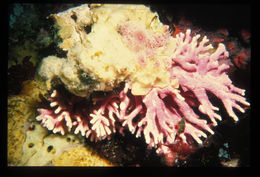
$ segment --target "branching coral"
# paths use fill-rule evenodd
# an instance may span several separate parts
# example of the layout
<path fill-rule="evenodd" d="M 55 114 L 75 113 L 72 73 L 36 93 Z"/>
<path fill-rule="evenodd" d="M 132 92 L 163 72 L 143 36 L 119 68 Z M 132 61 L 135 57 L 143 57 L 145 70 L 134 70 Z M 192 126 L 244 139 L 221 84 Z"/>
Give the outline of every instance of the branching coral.
<path fill-rule="evenodd" d="M 199 109 L 202 113 L 207 114 L 213 123 L 214 125 L 218 125 L 215 119 L 221 120 L 221 116 L 215 113 L 218 109 L 211 104 L 205 91 L 209 91 L 218 97 L 223 103 L 229 115 L 237 122 L 238 118 L 233 111 L 233 107 L 237 109 L 241 112 L 244 112 L 244 109 L 239 106 L 236 102 L 239 102 L 249 107 L 249 103 L 245 101 L 244 94 L 245 90 L 243 90 L 234 86 L 225 71 L 229 66 L 224 63 L 219 66 L 218 60 L 224 57 L 228 57 L 228 53 L 225 48 L 224 44 L 220 44 L 213 54 L 207 51 L 214 48 L 210 45 L 203 46 L 208 42 L 206 35 L 198 44 L 199 34 L 192 38 L 190 35 L 190 30 L 186 30 L 186 34 L 181 33 L 177 35 L 177 45 L 180 46 L 174 52 L 173 59 L 173 65 L 171 69 L 171 76 L 178 79 L 180 85 L 184 91 L 184 92 L 191 91 L 193 92 L 195 98 L 200 102 Z"/>
<path fill-rule="evenodd" d="M 130 67 L 121 69 L 116 71 L 120 77 L 127 73 L 120 86 L 116 88 L 116 91 L 109 91 L 100 96 L 94 94 L 87 100 L 83 97 L 76 96 L 72 94 L 63 94 L 61 89 L 54 90 L 49 98 L 50 104 L 45 108 L 39 109 L 40 114 L 36 119 L 42 121 L 43 125 L 55 133 L 59 131 L 62 135 L 67 131 L 73 131 L 96 141 L 111 137 L 111 135 L 117 132 L 124 134 L 124 130 L 128 130 L 137 137 L 143 137 L 148 146 L 156 148 L 158 154 L 169 154 L 169 147 L 176 144 L 195 144 L 190 140 L 194 139 L 198 144 L 202 144 L 203 138 L 207 138 L 207 134 L 214 134 L 212 127 L 217 125 L 217 121 L 222 119 L 220 115 L 215 112 L 220 109 L 213 105 L 208 98 L 207 92 L 210 92 L 222 101 L 229 116 L 238 122 L 238 118 L 232 109 L 235 108 L 241 112 L 245 112 L 241 105 L 250 106 L 244 97 L 245 90 L 235 87 L 232 83 L 225 71 L 230 67 L 226 64 L 220 64 L 217 60 L 228 57 L 228 53 L 224 45 L 220 43 L 216 49 L 213 48 L 206 36 L 201 39 L 200 35 L 191 36 L 191 30 L 187 30 L 186 33 L 180 33 L 173 37 L 170 36 L 167 26 L 163 26 L 164 34 L 156 33 L 144 25 L 137 25 L 133 22 L 128 22 L 116 27 L 118 33 L 114 36 L 118 39 L 120 34 L 121 45 L 135 52 L 133 60 L 135 64 L 140 64 L 135 68 L 136 73 L 126 72 Z M 80 58 L 80 62 L 92 62 L 93 58 L 89 59 Z M 79 56 L 83 56 L 84 50 Z M 107 69 L 114 67 L 109 65 Z M 133 91 L 134 88 L 139 91 Z M 165 77 L 163 81 L 163 73 Z M 144 84 L 141 86 L 137 84 Z"/>
<path fill-rule="evenodd" d="M 229 92 L 235 91 L 243 95 L 243 90 L 239 89 L 232 85 L 228 77 L 222 70 L 226 67 L 224 63 L 219 67 L 212 67 L 210 71 L 203 75 L 204 72 L 198 73 L 200 64 L 189 64 L 194 67 L 196 71 L 186 71 L 184 67 L 178 66 L 177 60 L 182 57 L 177 55 L 173 60 L 173 64 L 171 70 L 172 76 L 179 78 L 179 83 L 183 90 L 183 94 L 177 89 L 170 86 L 163 88 L 153 88 L 147 95 L 141 96 L 135 96 L 130 93 L 131 88 L 130 84 L 125 83 L 124 87 L 119 94 L 111 94 L 105 97 L 94 97 L 93 100 L 95 104 L 86 106 L 84 113 L 77 113 L 82 111 L 72 106 L 65 107 L 62 105 L 72 105 L 72 100 L 83 99 L 75 96 L 68 99 L 69 103 L 60 102 L 59 100 L 64 98 L 58 95 L 58 91 L 54 90 L 49 99 L 51 102 L 49 107 L 56 108 L 52 110 L 46 109 L 39 109 L 40 114 L 36 119 L 42 121 L 43 125 L 55 133 L 59 132 L 64 135 L 65 130 L 71 131 L 73 126 L 75 128 L 74 133 L 80 133 L 87 138 L 91 133 L 91 140 L 101 140 L 111 136 L 111 134 L 125 127 L 139 138 L 143 134 L 147 144 L 151 147 L 157 147 L 157 145 L 167 145 L 174 144 L 177 136 L 187 143 L 186 136 L 189 135 L 195 139 L 198 143 L 202 143 L 200 137 L 208 137 L 203 131 L 205 130 L 210 133 L 214 134 L 206 120 L 202 119 L 195 113 L 190 105 L 186 102 L 190 97 L 185 98 L 185 92 L 191 90 L 194 94 L 193 99 L 197 99 L 201 104 L 197 106 L 201 112 L 208 115 L 213 124 L 216 125 L 215 118 L 221 120 L 220 116 L 213 111 L 219 109 L 213 106 L 208 99 L 206 93 L 206 89 L 216 94 L 224 103 L 229 114 L 236 120 L 233 111 L 230 113 L 230 105 L 243 112 L 245 111 L 234 101 L 239 101 L 246 105 L 250 105 L 243 97 Z M 213 54 L 205 53 L 201 55 L 198 53 L 206 50 L 201 49 L 194 55 L 202 58 L 193 61 L 206 59 L 210 61 L 215 61 L 223 56 L 221 54 L 226 52 L 222 44 Z M 183 131 L 179 133 L 179 123 L 184 119 L 185 123 L 185 127 Z M 120 128 L 116 127 L 116 123 L 120 123 Z M 229 91 L 225 84 L 229 84 Z M 182 66 L 187 65 L 185 62 Z M 187 30 L 186 36 L 189 32 Z M 208 45 L 206 48 L 209 49 Z"/>

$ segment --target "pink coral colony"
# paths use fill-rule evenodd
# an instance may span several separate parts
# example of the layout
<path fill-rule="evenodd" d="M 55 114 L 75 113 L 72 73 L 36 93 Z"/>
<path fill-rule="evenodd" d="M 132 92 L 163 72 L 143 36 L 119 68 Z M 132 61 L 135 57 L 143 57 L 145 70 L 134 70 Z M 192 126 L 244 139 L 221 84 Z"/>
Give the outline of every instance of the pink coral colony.
<path fill-rule="evenodd" d="M 153 87 L 147 95 L 133 95 L 131 92 L 131 84 L 126 82 L 119 87 L 117 92 L 110 92 L 105 95 L 92 97 L 92 103 L 79 104 L 85 98 L 81 98 L 71 95 L 63 95 L 59 89 L 54 90 L 49 97 L 50 104 L 48 108 L 44 108 L 38 109 L 40 114 L 36 119 L 42 122 L 43 126 L 56 133 L 60 132 L 62 135 L 73 130 L 75 134 L 79 133 L 83 136 L 90 137 L 91 141 L 96 141 L 108 138 L 117 131 L 123 135 L 123 130 L 127 129 L 137 137 L 143 136 L 148 146 L 156 148 L 156 152 L 159 154 L 169 155 L 170 147 L 177 143 L 188 144 L 196 142 L 202 144 L 203 138 L 207 138 L 208 134 L 214 134 L 212 127 L 217 125 L 217 120 L 221 121 L 221 116 L 215 112 L 220 109 L 214 106 L 209 100 L 206 92 L 210 92 L 221 100 L 229 116 L 238 122 L 238 118 L 232 109 L 235 108 L 241 112 L 245 111 L 238 103 L 249 106 L 249 104 L 244 97 L 245 91 L 234 86 L 225 71 L 230 67 L 226 64 L 219 64 L 218 59 L 225 58 L 229 55 L 224 45 L 220 43 L 215 51 L 213 48 L 206 36 L 200 39 L 200 35 L 191 36 L 191 30 L 187 29 L 186 33 L 180 33 L 176 35 L 177 46 L 172 52 L 172 62 L 169 68 L 171 79 L 178 79 L 179 85 L 179 90 L 167 85 L 165 88 Z M 124 26 L 121 31 L 131 45 L 138 51 L 140 47 L 147 46 L 145 50 L 164 45 L 169 35 L 165 36 L 155 36 L 147 35 L 141 31 L 137 31 L 130 33 L 128 27 Z M 134 36 L 140 43 L 145 43 L 140 46 L 133 45 Z M 194 113 L 195 107 L 203 114 Z"/>

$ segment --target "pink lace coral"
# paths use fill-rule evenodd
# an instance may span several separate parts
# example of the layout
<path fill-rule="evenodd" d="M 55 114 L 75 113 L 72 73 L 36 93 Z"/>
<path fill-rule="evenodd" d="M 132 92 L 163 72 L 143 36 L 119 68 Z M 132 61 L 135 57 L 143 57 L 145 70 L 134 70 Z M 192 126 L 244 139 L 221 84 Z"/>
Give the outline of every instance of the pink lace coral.
<path fill-rule="evenodd" d="M 207 114 L 213 123 L 214 125 L 218 125 L 215 119 L 221 120 L 221 117 L 213 111 L 215 111 L 219 109 L 213 106 L 210 102 L 205 91 L 209 91 L 219 98 L 223 103 L 229 115 L 237 122 L 238 118 L 233 111 L 233 107 L 237 109 L 242 112 L 245 110 L 239 106 L 236 102 L 239 102 L 249 107 L 249 103 L 244 99 L 245 90 L 243 90 L 234 86 L 228 76 L 224 71 L 230 67 L 226 64 L 219 65 L 218 59 L 228 57 L 228 53 L 225 48 L 224 44 L 219 44 L 218 48 L 216 49 L 214 53 L 210 53 L 209 50 L 214 48 L 210 45 L 203 46 L 208 42 L 206 35 L 199 44 L 198 41 L 200 35 L 197 35 L 193 39 L 190 35 L 190 30 L 186 30 L 186 34 L 181 33 L 176 36 L 178 46 L 174 52 L 173 59 L 173 64 L 171 68 L 171 73 L 172 77 L 178 78 L 180 85 L 184 91 L 192 91 L 196 99 L 200 102 L 199 109 L 202 113 Z"/>
<path fill-rule="evenodd" d="M 238 103 L 248 106 L 250 105 L 243 96 L 245 91 L 234 86 L 225 71 L 229 66 L 225 64 L 219 64 L 218 60 L 228 56 L 225 46 L 220 43 L 215 51 L 212 46 L 207 44 L 208 40 L 206 36 L 200 41 L 200 35 L 190 36 L 191 31 L 187 29 L 186 33 L 179 33 L 176 37 L 176 43 L 177 47 L 172 51 L 172 64 L 169 71 L 171 74 L 171 79 L 177 78 L 181 89 L 175 89 L 170 86 L 163 88 L 152 88 L 147 95 L 139 96 L 135 96 L 131 94 L 131 84 L 126 82 L 117 95 L 114 91 L 103 97 L 93 97 L 92 104 L 83 104 L 75 110 L 75 106 L 63 106 L 74 104 L 64 102 L 64 98 L 58 95 L 60 92 L 54 91 L 49 99 L 51 107 L 39 109 L 40 114 L 36 119 L 42 121 L 43 125 L 55 133 L 59 131 L 62 135 L 67 131 L 81 132 L 82 136 L 91 137 L 91 140 L 100 140 L 111 137 L 111 135 L 117 131 L 123 134 L 123 129 L 127 129 L 138 137 L 143 135 L 145 140 L 149 147 L 156 147 L 158 153 L 169 153 L 167 147 L 181 141 L 186 144 L 190 142 L 186 137 L 192 137 L 197 143 L 202 144 L 202 137 L 207 138 L 207 133 L 214 134 L 211 127 L 217 125 L 217 120 L 221 120 L 221 116 L 215 112 L 219 109 L 208 100 L 207 91 L 212 93 L 222 101 L 228 114 L 237 122 L 238 118 L 232 108 L 238 109 L 241 113 L 245 111 Z M 193 107 L 197 107 L 204 116 L 202 117 L 195 113 Z M 147 40 L 141 33 L 142 40 Z M 121 29 L 123 33 L 127 33 L 128 31 Z M 68 99 L 71 103 L 73 99 Z M 207 116 L 211 122 L 207 121 Z"/>

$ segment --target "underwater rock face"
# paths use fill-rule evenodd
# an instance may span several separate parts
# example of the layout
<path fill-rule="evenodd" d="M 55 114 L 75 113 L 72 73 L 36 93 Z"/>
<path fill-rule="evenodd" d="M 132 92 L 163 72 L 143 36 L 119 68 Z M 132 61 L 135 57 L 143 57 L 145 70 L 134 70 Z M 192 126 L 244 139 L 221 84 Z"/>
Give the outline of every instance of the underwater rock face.
<path fill-rule="evenodd" d="M 35 79 L 26 81 L 23 84 L 23 88 L 19 95 L 16 95 L 8 97 L 8 145 L 7 143 L 8 151 L 8 166 L 64 166 L 62 165 L 71 166 L 112 166 L 112 164 L 105 159 L 99 156 L 95 150 L 86 145 L 83 147 L 82 139 L 73 134 L 66 134 L 64 137 L 57 134 L 50 134 L 46 128 L 42 127 L 39 123 L 35 121 L 35 117 L 36 111 L 35 107 L 40 101 L 39 94 L 45 95 L 47 91 L 47 88 L 44 82 Z M 80 155 L 85 155 L 85 158 L 80 157 Z"/>
<path fill-rule="evenodd" d="M 214 134 L 213 127 L 223 118 L 218 113 L 219 108 L 211 103 L 206 92 L 210 92 L 221 100 L 229 116 L 238 121 L 237 117 L 233 110 L 234 107 L 241 112 L 246 112 L 241 105 L 250 106 L 245 97 L 245 91 L 233 85 L 225 70 L 229 69 L 229 64 L 218 62 L 230 56 L 222 42 L 214 49 L 207 36 L 193 35 L 190 29 L 172 36 L 168 26 L 161 23 L 156 13 L 152 13 L 149 8 L 142 5 L 90 5 L 82 5 L 51 16 L 56 20 L 56 26 L 59 30 L 57 35 L 63 40 L 58 46 L 67 52 L 67 58 L 59 58 L 55 56 L 49 56 L 44 59 L 38 73 L 49 81 L 59 77 L 65 88 L 71 93 L 67 94 L 60 88 L 54 88 L 48 98 L 49 103 L 44 107 L 38 109 L 39 115 L 36 119 L 42 122 L 43 126 L 56 133 L 60 132 L 63 136 L 67 132 L 81 133 L 82 136 L 90 137 L 91 141 L 97 141 L 109 138 L 116 132 L 124 134 L 123 130 L 128 130 L 137 137 L 143 137 L 149 148 L 155 147 L 157 153 L 165 156 L 169 164 L 173 164 L 181 148 L 185 148 L 185 155 L 192 149 L 193 144 L 203 144 L 203 138 L 207 138 L 208 134 Z M 94 95 L 95 91 L 104 91 L 104 95 Z M 89 98 L 86 102 L 85 97 Z"/>

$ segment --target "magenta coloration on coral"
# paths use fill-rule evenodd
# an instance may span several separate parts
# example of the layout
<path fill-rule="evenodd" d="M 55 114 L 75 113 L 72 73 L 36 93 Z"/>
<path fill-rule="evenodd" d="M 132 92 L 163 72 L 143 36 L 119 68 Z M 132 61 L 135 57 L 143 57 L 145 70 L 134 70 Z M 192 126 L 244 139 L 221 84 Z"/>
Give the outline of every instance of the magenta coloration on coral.
<path fill-rule="evenodd" d="M 60 100 L 58 91 L 54 91 L 49 99 L 51 109 L 38 109 L 40 115 L 35 119 L 42 121 L 42 125 L 55 133 L 59 132 L 63 134 L 67 131 L 74 131 L 75 134 L 80 133 L 84 136 L 96 141 L 108 138 L 117 131 L 122 134 L 124 129 L 128 130 L 137 137 L 143 136 L 148 146 L 157 148 L 157 154 L 167 154 L 170 149 L 166 147 L 181 141 L 186 144 L 190 142 L 186 137 L 192 137 L 197 143 L 202 144 L 202 138 L 207 138 L 207 134 L 214 134 L 211 127 L 217 125 L 217 121 L 222 119 L 220 115 L 215 112 L 220 108 L 215 107 L 209 100 L 206 91 L 211 92 L 222 101 L 230 117 L 232 117 L 237 122 L 238 118 L 232 109 L 235 108 L 241 112 L 245 111 L 238 103 L 249 106 L 249 104 L 244 97 L 244 90 L 234 86 L 225 71 L 229 66 L 225 64 L 219 64 L 217 60 L 229 56 L 223 44 L 219 44 L 218 48 L 214 51 L 212 46 L 207 44 L 208 40 L 206 36 L 199 42 L 200 35 L 190 36 L 191 31 L 187 29 L 186 33 L 180 33 L 176 36 L 177 42 L 177 46 L 173 52 L 172 59 L 172 64 L 170 71 L 172 79 L 177 78 L 181 89 L 175 89 L 170 86 L 163 88 L 153 88 L 147 95 L 139 96 L 135 96 L 131 94 L 131 85 L 126 82 L 118 94 L 112 92 L 104 97 L 93 97 L 94 104 L 90 105 L 86 105 L 85 111 L 81 113 L 75 113 L 70 106 L 66 107 Z M 146 35 L 141 32 L 136 32 L 137 40 L 143 41 L 148 40 Z M 205 117 L 201 117 L 195 113 L 192 107 L 196 106 Z M 121 32 L 126 34 L 128 28 L 122 28 Z"/>
<path fill-rule="evenodd" d="M 188 91 L 192 91 L 194 94 L 196 99 L 200 102 L 199 109 L 201 112 L 209 116 L 214 125 L 218 125 L 215 119 L 221 120 L 221 116 L 215 113 L 218 109 L 217 107 L 213 106 L 210 102 L 206 93 L 206 91 L 209 91 L 219 98 L 223 103 L 229 115 L 236 121 L 238 121 L 238 117 L 236 115 L 233 111 L 233 107 L 237 109 L 241 112 L 244 112 L 244 109 L 239 106 L 236 102 L 242 103 L 244 105 L 249 106 L 249 103 L 245 100 L 244 95 L 245 90 L 243 90 L 234 86 L 228 76 L 224 71 L 230 67 L 226 64 L 219 65 L 218 60 L 219 59 L 224 57 L 228 57 L 228 53 L 225 48 L 224 44 L 220 44 L 214 53 L 204 52 L 214 48 L 210 45 L 203 46 L 208 42 L 206 35 L 199 44 L 197 41 L 200 36 L 199 34 L 192 38 L 190 35 L 190 30 L 187 30 L 186 34 L 181 33 L 176 36 L 178 42 L 177 44 L 179 47 L 174 51 L 173 64 L 171 68 L 171 76 L 174 78 L 178 78 L 179 83 L 184 92 Z"/>

